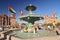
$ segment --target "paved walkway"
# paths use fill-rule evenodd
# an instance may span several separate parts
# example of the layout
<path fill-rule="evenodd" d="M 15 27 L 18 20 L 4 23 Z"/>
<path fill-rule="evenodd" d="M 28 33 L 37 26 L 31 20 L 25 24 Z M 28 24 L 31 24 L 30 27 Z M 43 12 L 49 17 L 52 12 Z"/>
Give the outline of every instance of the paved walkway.
<path fill-rule="evenodd" d="M 38 38 L 26 39 L 21 39 L 24 40 L 60 40 L 60 37 L 58 36 L 54 36 L 52 37 L 44 37 Z"/>
<path fill-rule="evenodd" d="M 60 40 L 60 36 L 48 36 L 50 37 L 45 37 L 33 38 L 28 38 L 24 39 L 13 37 L 11 37 L 11 40 Z"/>

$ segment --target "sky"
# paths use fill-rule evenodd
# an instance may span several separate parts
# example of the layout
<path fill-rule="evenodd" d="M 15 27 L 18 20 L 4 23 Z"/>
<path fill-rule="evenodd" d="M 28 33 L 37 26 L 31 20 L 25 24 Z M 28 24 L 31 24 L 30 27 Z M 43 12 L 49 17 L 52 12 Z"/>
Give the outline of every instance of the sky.
<path fill-rule="evenodd" d="M 23 10 L 23 11 L 25 15 L 28 14 L 28 11 L 26 10 L 25 9 L 27 5 L 31 4 L 35 6 L 36 6 L 37 9 L 34 11 L 33 10 L 33 14 L 38 14 L 42 16 L 46 15 L 44 14 L 49 14 L 47 15 L 51 16 L 53 12 L 56 12 L 58 20 L 59 18 L 60 20 L 60 0 L 0 0 L 0 15 L 5 14 L 9 15 L 8 16 L 12 13 L 8 10 L 8 6 L 11 6 L 15 9 L 16 13 L 16 20 L 17 22 L 21 22 L 22 21 L 18 18 L 22 15 L 19 13 L 19 10 Z"/>

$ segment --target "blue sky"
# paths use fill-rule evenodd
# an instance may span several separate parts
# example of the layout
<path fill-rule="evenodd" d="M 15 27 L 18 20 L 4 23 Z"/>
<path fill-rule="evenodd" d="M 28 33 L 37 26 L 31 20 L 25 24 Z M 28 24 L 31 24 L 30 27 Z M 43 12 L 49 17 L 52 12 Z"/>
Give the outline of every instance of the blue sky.
<path fill-rule="evenodd" d="M 34 11 L 33 12 L 34 14 L 38 14 L 42 16 L 45 16 L 43 15 L 48 14 L 50 16 L 53 14 L 51 13 L 55 11 L 57 15 L 57 18 L 60 19 L 60 0 L 0 0 L 0 15 L 5 14 L 10 15 L 12 13 L 8 10 L 8 6 L 13 6 L 16 11 L 16 18 L 18 22 L 22 22 L 19 20 L 20 15 L 19 10 L 23 10 L 24 14 L 28 14 L 28 11 L 25 10 L 25 7 L 30 4 L 32 4 L 36 6 L 38 8 Z"/>

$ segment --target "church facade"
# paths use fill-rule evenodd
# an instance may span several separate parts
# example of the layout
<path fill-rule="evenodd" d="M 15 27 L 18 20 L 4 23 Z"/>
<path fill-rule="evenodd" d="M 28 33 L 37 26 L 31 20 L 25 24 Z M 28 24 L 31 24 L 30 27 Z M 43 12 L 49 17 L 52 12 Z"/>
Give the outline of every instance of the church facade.
<path fill-rule="evenodd" d="M 54 25 L 58 23 L 60 23 L 60 20 L 58 19 L 57 18 L 56 12 L 54 12 L 53 11 L 52 16 L 48 17 L 50 16 L 46 15 L 44 17 L 44 22 L 45 24 L 52 23 Z"/>

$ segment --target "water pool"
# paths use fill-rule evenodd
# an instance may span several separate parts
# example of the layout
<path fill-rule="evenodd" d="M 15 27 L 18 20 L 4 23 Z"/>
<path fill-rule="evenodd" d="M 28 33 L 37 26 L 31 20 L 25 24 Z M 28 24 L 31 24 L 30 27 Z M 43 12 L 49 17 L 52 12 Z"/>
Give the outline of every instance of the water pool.
<path fill-rule="evenodd" d="M 35 33 L 27 33 L 19 31 L 13 31 L 13 32 L 8 35 L 10 35 L 20 38 L 33 38 L 40 37 L 51 36 L 57 36 L 55 31 L 50 32 L 52 31 L 42 30 L 38 31 L 40 32 L 33 34 Z"/>

